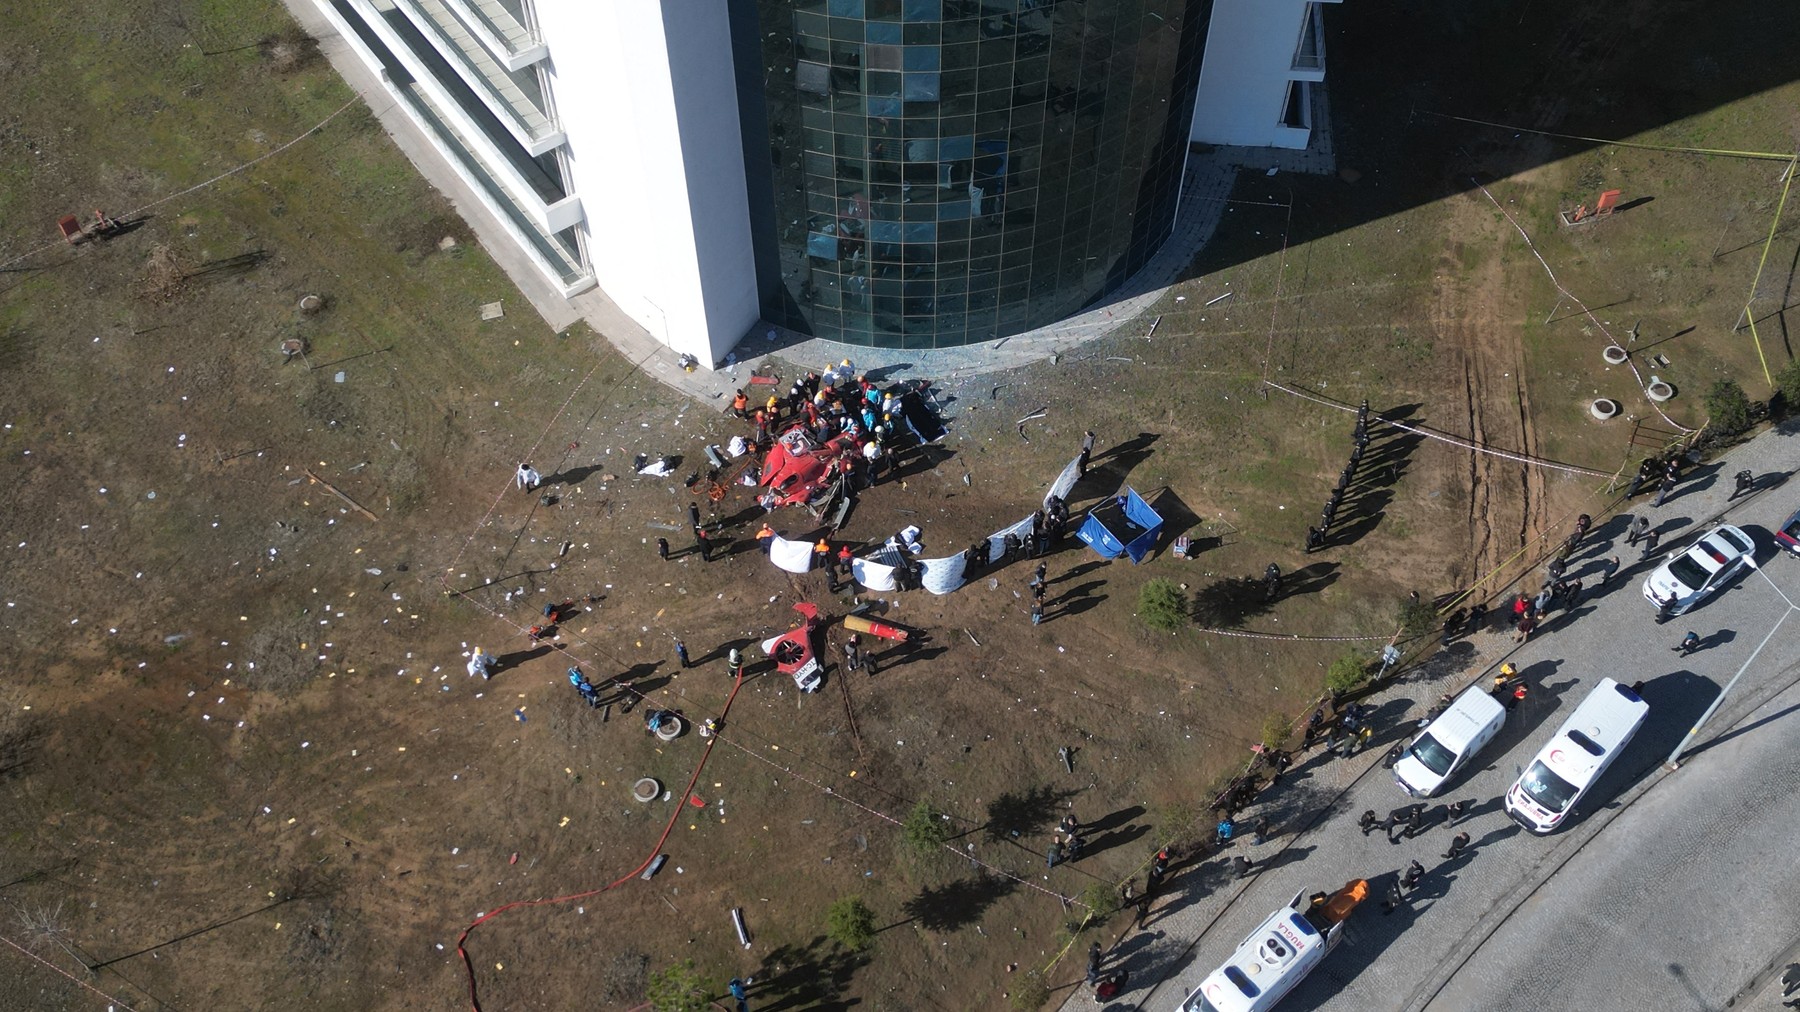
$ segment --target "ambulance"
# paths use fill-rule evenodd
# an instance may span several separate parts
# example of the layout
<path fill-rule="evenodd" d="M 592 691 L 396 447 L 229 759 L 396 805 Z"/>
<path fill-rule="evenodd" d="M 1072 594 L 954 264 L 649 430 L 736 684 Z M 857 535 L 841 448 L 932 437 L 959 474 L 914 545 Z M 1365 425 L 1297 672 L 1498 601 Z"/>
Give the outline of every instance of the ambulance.
<path fill-rule="evenodd" d="M 1549 740 L 1505 795 L 1504 806 L 1508 815 L 1529 831 L 1543 836 L 1557 829 L 1588 789 L 1601 777 L 1643 723 L 1649 706 L 1635 691 L 1610 678 L 1603 678 Z"/>
<path fill-rule="evenodd" d="M 1296 894 L 1287 906 L 1275 912 L 1238 945 L 1230 960 L 1213 972 L 1178 1006 L 1178 1012 L 1265 1012 L 1287 995 L 1340 942 L 1345 919 L 1369 894 L 1366 880 L 1351 881 L 1336 893 Z"/>

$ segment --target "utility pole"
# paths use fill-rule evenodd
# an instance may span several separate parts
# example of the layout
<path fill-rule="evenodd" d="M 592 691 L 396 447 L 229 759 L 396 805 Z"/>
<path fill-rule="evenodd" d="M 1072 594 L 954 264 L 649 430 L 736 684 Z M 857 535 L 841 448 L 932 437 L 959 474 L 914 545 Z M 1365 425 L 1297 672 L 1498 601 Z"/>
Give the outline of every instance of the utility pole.
<path fill-rule="evenodd" d="M 1705 724 L 1720 706 L 1745 672 L 1758 657 L 1761 651 L 1774 636 L 1786 619 L 1794 613 L 1795 609 L 1790 602 L 1790 607 L 1774 625 L 1749 657 L 1726 684 L 1717 697 L 1679 742 L 1663 765 L 1666 770 L 1673 771 L 1680 768 L 1679 759 Z M 1753 557 L 1746 557 L 1751 568 L 1760 570 Z"/>

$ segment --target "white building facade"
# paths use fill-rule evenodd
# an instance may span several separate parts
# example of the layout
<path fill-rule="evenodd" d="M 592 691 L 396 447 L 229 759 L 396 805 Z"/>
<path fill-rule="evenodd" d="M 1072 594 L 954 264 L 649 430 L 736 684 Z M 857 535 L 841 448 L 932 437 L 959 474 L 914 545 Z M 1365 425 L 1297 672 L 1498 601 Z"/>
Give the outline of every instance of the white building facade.
<path fill-rule="evenodd" d="M 969 343 L 1041 326 L 1118 286 L 1168 234 L 1188 142 L 1305 148 L 1310 131 L 1308 90 L 1324 77 L 1319 4 L 1293 0 L 760 0 L 312 0 L 531 263 L 566 299 L 596 286 L 656 340 L 710 368 L 764 321 L 847 343 L 924 348 Z M 1059 147 L 1068 136 L 1092 138 L 1093 149 Z"/>
<path fill-rule="evenodd" d="M 1325 80 L 1324 5 L 1342 0 L 1214 0 L 1190 137 L 1194 142 L 1252 147 L 1306 149 L 1313 135 L 1313 90 Z"/>

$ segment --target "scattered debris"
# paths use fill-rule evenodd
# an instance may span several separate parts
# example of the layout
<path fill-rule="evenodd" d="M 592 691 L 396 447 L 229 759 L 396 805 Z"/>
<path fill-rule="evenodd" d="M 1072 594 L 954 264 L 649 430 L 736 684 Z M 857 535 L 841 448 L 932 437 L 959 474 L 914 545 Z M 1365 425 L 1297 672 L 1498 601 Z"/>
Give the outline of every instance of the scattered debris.
<path fill-rule="evenodd" d="M 487 321 L 503 318 L 504 312 L 502 300 L 485 304 L 480 307 L 480 320 Z"/>

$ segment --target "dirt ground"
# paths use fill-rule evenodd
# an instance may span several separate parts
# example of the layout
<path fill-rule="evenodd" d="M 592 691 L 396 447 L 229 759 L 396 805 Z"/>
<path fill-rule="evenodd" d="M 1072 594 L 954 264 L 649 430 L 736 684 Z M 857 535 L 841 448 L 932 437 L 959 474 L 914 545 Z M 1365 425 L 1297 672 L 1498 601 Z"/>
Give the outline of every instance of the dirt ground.
<path fill-rule="evenodd" d="M 1062 950 L 1082 892 L 1138 875 L 1160 838 L 1194 835 L 1207 785 L 1245 761 L 1267 715 L 1302 713 L 1335 656 L 1386 639 L 1404 597 L 1517 577 L 1519 551 L 1594 500 L 1599 479 L 1490 457 L 1381 426 L 1328 551 L 1298 550 L 1350 448 L 1350 415 L 1265 388 L 1264 377 L 1456 435 L 1606 473 L 1633 459 L 1632 421 L 1591 422 L 1586 400 L 1611 395 L 1657 429 L 1700 423 L 1699 388 L 1727 373 L 1761 397 L 1754 349 L 1733 332 L 1779 192 L 1771 164 L 1562 145 L 1470 127 L 1427 133 L 1390 114 L 1425 97 L 1519 125 L 1711 147 L 1790 148 L 1795 89 L 1754 59 L 1735 69 L 1660 59 L 1703 31 L 1696 6 L 1660 3 L 1661 28 L 1562 68 L 1486 54 L 1480 76 L 1436 50 L 1405 77 L 1376 57 L 1401 13 L 1330 11 L 1341 177 L 1244 176 L 1218 238 L 1144 321 L 1065 357 L 1000 374 L 931 377 L 952 434 L 861 501 L 842 536 L 864 544 L 916 523 L 935 557 L 1028 514 L 1091 427 L 1100 449 L 1076 507 L 1134 486 L 1206 549 L 1196 561 L 1107 562 L 1072 541 L 1049 559 L 1049 622 L 1030 625 L 1024 562 L 941 598 L 915 591 L 861 598 L 920 636 L 878 655 L 876 676 L 832 677 L 817 696 L 753 665 L 686 803 L 682 795 L 707 744 L 693 732 L 665 745 L 641 729 L 646 705 L 717 716 L 732 691 L 724 653 L 790 627 L 799 599 L 841 614 L 851 601 L 769 567 L 750 538 L 760 517 L 742 488 L 706 512 L 728 540 L 722 559 L 656 559 L 655 537 L 683 548 L 689 476 L 743 424 L 661 388 L 586 329 L 550 334 L 357 105 L 287 153 L 152 211 L 142 227 L 105 243 L 40 251 L 60 214 L 132 209 L 266 153 L 329 116 L 351 97 L 268 3 L 112 3 L 82 26 L 33 5 L 0 40 L 0 220 L 0 442 L 7 464 L 0 490 L 0 628 L 10 645 L 0 709 L 0 934 L 0 1005 L 92 1009 L 105 993 L 133 1007 L 442 1008 L 466 1000 L 458 933 L 501 903 L 591 893 L 638 869 L 673 817 L 667 864 L 652 881 L 500 914 L 468 941 L 484 1008 L 633 1007 L 646 972 L 691 957 L 713 979 L 754 975 L 755 1008 L 994 1008 Z M 1680 391 L 1666 425 L 1598 349 L 1635 320 Z M 1140 586 L 1164 575 L 1194 594 L 1197 625 L 1256 636 L 1153 633 L 1133 616 Z M 1658 84 L 1658 113 L 1605 128 L 1553 101 L 1580 86 L 1624 110 L 1650 63 L 1689 84 Z M 1604 184 L 1657 198 L 1585 231 L 1559 229 L 1552 212 Z M 872 949 L 854 954 L 823 938 L 826 907 L 862 895 L 881 926 Z M 1566 61 L 1602 8 L 1504 22 Z M 911 853 L 896 823 L 922 798 L 948 816 L 957 855 Z M 649 701 L 589 711 L 565 680 L 571 663 L 599 679 L 626 674 Z M 1471 175 L 1481 175 L 1596 318 L 1574 315 Z M 1096 826 L 1081 862 L 1045 869 L 1049 827 L 1067 810 Z M 1783 306 L 1797 243 L 1783 224 L 1764 307 Z M 525 640 L 544 602 L 579 606 L 552 644 Z M 551 506 L 509 484 L 521 458 L 550 476 Z M 1491 27 L 1478 8 L 1440 14 L 1451 42 Z M 1243 585 L 1273 560 L 1289 577 L 1272 604 Z M 632 474 L 637 453 L 680 455 L 671 480 Z M 488 683 L 464 671 L 477 644 L 506 661 Z M 1788 360 L 1779 312 L 1762 326 L 1775 364 Z M 636 803 L 632 783 L 656 777 L 671 799 Z M 1062 995 L 1081 975 L 1067 957 L 1046 975 Z M 813 538 L 811 518 L 786 510 L 774 526 Z M 1281 811 L 1298 818 L 1321 800 L 1292 793 Z M 754 945 L 738 947 L 731 909 L 742 908 Z"/>

